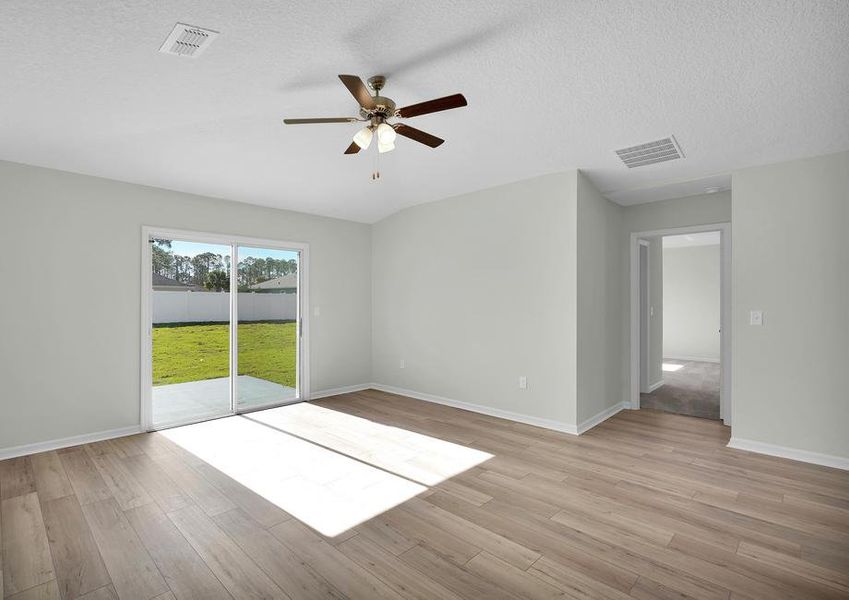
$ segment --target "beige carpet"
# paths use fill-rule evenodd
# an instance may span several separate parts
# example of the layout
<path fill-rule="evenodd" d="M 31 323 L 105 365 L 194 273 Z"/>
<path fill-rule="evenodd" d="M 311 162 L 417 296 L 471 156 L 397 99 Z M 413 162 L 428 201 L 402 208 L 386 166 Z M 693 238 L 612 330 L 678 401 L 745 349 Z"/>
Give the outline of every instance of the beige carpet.
<path fill-rule="evenodd" d="M 673 371 L 664 370 L 663 375 L 664 385 L 649 394 L 641 394 L 641 407 L 655 409 L 667 412 L 718 420 L 720 416 L 719 410 L 720 398 L 720 364 L 716 363 L 667 359 L 663 359 L 664 365 L 681 365 L 680 369 Z"/>

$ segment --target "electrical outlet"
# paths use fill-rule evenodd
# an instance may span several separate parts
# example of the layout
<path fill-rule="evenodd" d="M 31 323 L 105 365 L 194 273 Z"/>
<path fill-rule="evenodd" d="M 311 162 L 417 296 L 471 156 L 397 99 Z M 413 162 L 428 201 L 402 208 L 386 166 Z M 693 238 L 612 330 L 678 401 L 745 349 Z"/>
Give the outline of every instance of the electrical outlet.
<path fill-rule="evenodd" d="M 400 359 L 399 364 L 399 368 L 401 369 L 405 369 L 406 365 L 405 361 L 404 359 Z"/>
<path fill-rule="evenodd" d="M 315 305 L 313 313 L 316 317 L 320 316 L 320 307 Z"/>
<path fill-rule="evenodd" d="M 518 380 L 518 383 L 519 389 L 527 389 L 528 385 L 527 384 L 527 377 L 525 376 L 520 376 Z"/>

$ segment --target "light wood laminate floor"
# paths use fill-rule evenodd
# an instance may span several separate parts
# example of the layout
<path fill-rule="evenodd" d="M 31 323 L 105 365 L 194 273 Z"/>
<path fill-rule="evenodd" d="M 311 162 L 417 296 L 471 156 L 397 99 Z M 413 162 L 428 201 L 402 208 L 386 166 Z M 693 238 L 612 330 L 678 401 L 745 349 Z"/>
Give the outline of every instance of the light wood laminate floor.
<path fill-rule="evenodd" d="M 84 598 L 93 599 L 409 598 L 414 599 L 621 598 L 788 599 L 849 597 L 849 472 L 727 449 L 728 428 L 716 422 L 647 410 L 622 412 L 580 437 L 573 436 L 374 391 L 365 391 L 312 403 L 341 415 L 321 430 L 321 447 L 367 468 L 392 472 L 395 455 L 378 435 L 357 437 L 342 430 L 346 414 L 394 427 L 393 435 L 412 432 L 490 453 L 493 457 L 437 484 L 431 482 L 414 496 L 331 539 L 322 535 L 157 432 L 0 461 L 1 596 L 18 599 Z M 357 493 L 339 472 L 326 480 L 327 493 Z M 429 465 L 430 456 L 405 456 L 398 477 L 411 478 L 412 466 Z"/>

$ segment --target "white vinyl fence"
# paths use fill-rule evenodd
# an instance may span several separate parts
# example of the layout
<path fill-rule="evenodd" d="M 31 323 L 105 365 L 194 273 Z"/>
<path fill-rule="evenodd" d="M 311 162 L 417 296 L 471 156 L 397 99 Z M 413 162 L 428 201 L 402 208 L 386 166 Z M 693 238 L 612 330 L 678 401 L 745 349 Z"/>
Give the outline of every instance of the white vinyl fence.
<path fill-rule="evenodd" d="M 153 291 L 153 302 L 152 321 L 155 324 L 167 323 L 229 321 L 229 294 L 218 292 Z M 297 316 L 297 294 L 291 293 L 239 293 L 238 303 L 239 321 L 284 320 L 295 320 Z"/>

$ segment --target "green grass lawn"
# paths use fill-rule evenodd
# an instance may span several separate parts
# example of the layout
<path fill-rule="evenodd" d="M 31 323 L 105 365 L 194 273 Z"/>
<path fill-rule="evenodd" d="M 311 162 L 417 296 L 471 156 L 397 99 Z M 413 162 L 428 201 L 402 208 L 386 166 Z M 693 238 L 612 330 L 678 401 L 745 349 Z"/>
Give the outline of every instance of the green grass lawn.
<path fill-rule="evenodd" d="M 172 324 L 153 327 L 153 386 L 224 377 L 229 375 L 229 328 L 227 324 Z M 296 388 L 296 339 L 297 331 L 295 322 L 259 322 L 239 324 L 238 329 L 239 350 L 238 357 L 239 375 L 248 375 Z"/>

